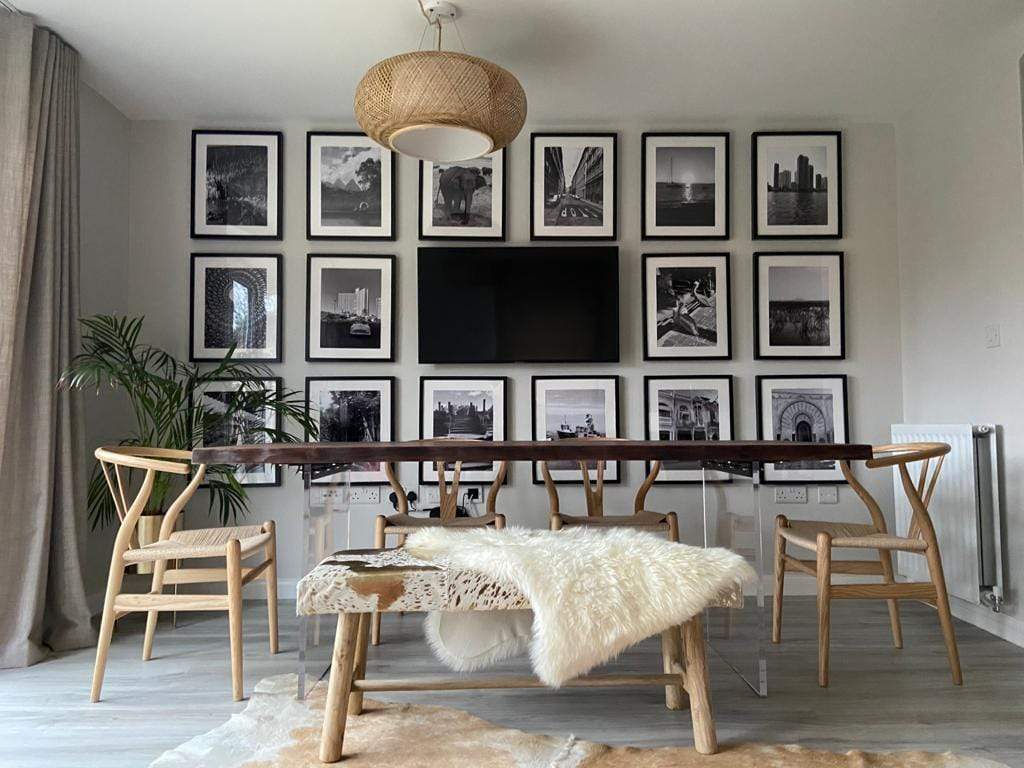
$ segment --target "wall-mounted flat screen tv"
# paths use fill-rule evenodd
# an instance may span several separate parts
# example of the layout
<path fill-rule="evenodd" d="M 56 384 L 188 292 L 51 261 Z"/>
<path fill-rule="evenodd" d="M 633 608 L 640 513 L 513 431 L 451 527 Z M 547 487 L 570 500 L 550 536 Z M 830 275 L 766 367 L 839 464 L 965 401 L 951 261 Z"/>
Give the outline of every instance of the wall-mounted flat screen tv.
<path fill-rule="evenodd" d="M 613 246 L 580 247 L 512 247 L 418 248 L 418 275 L 419 362 L 423 363 L 619 362 L 619 297 L 618 248 Z"/>

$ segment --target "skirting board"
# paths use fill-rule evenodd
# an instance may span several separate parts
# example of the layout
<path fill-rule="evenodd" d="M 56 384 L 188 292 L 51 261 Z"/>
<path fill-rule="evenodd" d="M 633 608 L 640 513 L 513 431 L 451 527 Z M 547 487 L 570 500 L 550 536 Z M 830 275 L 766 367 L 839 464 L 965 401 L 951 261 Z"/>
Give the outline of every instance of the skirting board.
<path fill-rule="evenodd" d="M 951 609 L 955 617 L 980 628 L 1000 638 L 1024 648 L 1024 622 L 1005 613 L 995 613 L 986 607 L 971 604 L 956 598 L 951 598 Z M 787 574 L 786 594 L 796 596 L 810 596 L 815 594 L 815 584 L 814 580 L 801 574 Z M 279 578 L 279 594 L 282 600 L 289 601 L 294 599 L 298 579 Z M 265 600 L 266 595 L 262 583 L 257 582 L 245 586 L 245 599 L 257 601 Z M 95 592 L 88 595 L 88 603 L 90 610 L 94 616 L 101 612 L 104 596 L 104 592 Z M 840 574 L 834 583 L 856 583 L 857 578 Z M 770 577 L 766 577 L 765 584 L 766 598 L 771 595 L 772 584 Z"/>

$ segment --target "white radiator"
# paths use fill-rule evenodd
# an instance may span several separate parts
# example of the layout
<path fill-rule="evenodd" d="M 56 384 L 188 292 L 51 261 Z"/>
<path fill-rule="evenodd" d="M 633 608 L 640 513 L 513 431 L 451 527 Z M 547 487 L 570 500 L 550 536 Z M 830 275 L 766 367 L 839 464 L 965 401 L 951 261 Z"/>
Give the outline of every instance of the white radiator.
<path fill-rule="evenodd" d="M 951 452 L 946 457 L 929 510 L 937 535 L 949 593 L 968 602 L 988 606 L 998 613 L 1003 599 L 1003 576 L 996 429 L 994 425 L 892 425 L 892 443 L 921 442 L 942 442 L 951 445 Z M 897 556 L 897 573 L 915 581 L 928 580 L 925 558 L 901 551 Z M 898 474 L 894 471 L 896 530 L 899 535 L 906 535 L 910 522 L 911 510 Z M 916 481 L 915 466 L 911 466 L 911 477 Z"/>

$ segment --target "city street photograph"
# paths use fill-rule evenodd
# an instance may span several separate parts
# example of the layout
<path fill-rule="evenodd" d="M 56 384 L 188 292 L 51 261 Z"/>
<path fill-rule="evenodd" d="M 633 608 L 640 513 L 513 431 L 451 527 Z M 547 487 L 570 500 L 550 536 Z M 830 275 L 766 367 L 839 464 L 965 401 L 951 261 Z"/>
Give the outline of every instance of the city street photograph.
<path fill-rule="evenodd" d="M 533 134 L 533 174 L 532 178 L 533 212 L 533 239 L 552 237 L 591 239 L 614 237 L 615 227 L 615 134 L 563 135 Z"/>

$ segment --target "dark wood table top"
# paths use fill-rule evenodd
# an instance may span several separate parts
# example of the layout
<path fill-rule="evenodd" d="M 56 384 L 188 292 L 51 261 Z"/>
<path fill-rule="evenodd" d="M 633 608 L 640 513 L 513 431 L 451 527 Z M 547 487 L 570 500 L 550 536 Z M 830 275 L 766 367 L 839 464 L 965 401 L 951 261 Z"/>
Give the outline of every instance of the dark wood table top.
<path fill-rule="evenodd" d="M 872 457 L 872 446 L 863 444 L 835 444 L 768 441 L 668 441 L 570 439 L 555 441 L 416 440 L 388 442 L 278 443 L 197 448 L 193 453 L 193 461 L 206 464 L 346 464 L 360 462 L 472 461 L 641 460 L 699 461 L 725 463 L 818 460 L 864 460 Z"/>

